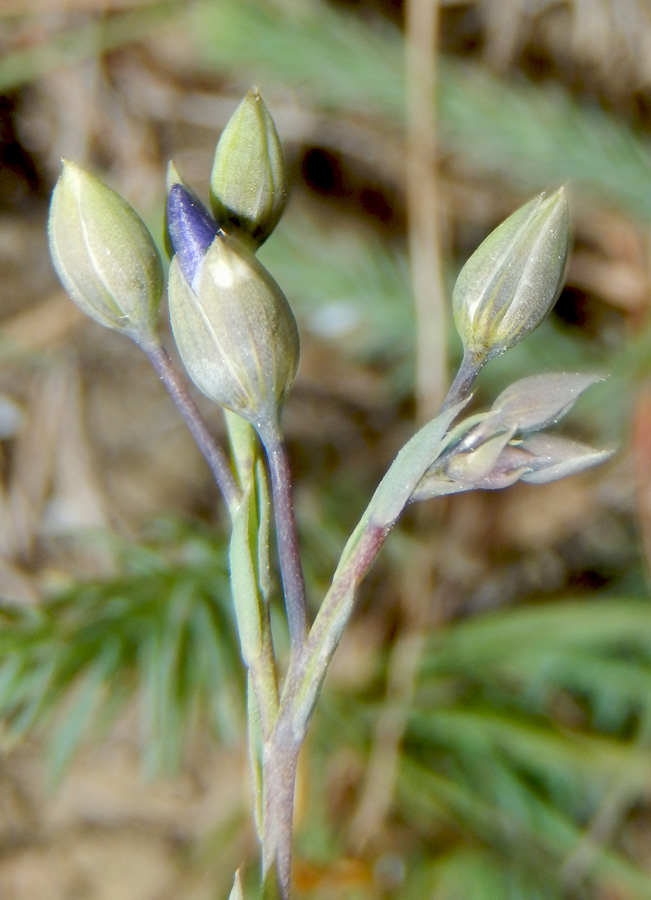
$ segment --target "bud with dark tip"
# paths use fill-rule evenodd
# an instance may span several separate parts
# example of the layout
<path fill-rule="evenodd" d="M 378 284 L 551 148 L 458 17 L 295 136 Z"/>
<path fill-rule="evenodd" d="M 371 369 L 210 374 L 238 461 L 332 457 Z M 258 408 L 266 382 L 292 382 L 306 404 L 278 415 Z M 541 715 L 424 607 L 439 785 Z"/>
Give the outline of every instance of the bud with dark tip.
<path fill-rule="evenodd" d="M 272 118 L 266 105 L 256 89 L 248 91 L 241 103 L 232 115 L 217 144 L 210 182 L 211 205 L 214 216 L 229 231 L 229 223 L 234 225 L 257 247 L 267 239 L 277 224 L 284 209 L 287 197 L 287 179 L 281 144 Z"/>
<path fill-rule="evenodd" d="M 187 372 L 200 390 L 217 403 L 237 413 L 257 427 L 261 423 L 277 425 L 282 404 L 296 373 L 299 354 L 299 339 L 295 320 L 284 294 L 269 273 L 240 241 L 220 232 L 199 260 L 190 254 L 190 267 L 179 245 L 170 267 L 168 291 L 171 323 L 176 343 Z M 190 243 L 196 249 L 193 236 Z"/>
<path fill-rule="evenodd" d="M 123 198 L 74 163 L 64 161 L 63 171 L 55 187 L 51 203 L 48 227 L 50 252 L 57 274 L 71 298 L 83 312 L 104 326 L 122 332 L 145 348 L 158 346 L 157 315 L 163 288 L 161 260 L 153 240 L 143 221 Z"/>

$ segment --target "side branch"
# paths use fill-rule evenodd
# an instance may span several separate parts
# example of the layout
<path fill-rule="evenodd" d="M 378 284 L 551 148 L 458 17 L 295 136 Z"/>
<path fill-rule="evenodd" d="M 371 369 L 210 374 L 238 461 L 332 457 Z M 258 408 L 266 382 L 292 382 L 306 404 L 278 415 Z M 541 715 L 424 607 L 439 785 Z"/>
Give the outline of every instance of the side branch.
<path fill-rule="evenodd" d="M 152 348 L 143 348 L 152 364 L 175 404 L 201 452 L 207 462 L 228 507 L 232 518 L 241 500 L 241 494 L 233 476 L 227 457 L 207 427 L 196 405 L 180 379 L 165 349 L 159 345 Z"/>
<path fill-rule="evenodd" d="M 277 429 L 259 426 L 258 430 L 267 455 L 271 479 L 272 496 L 280 569 L 288 621 L 292 653 L 296 654 L 304 644 L 308 629 L 305 585 L 300 554 L 292 496 L 291 473 L 286 447 L 281 435 Z"/>

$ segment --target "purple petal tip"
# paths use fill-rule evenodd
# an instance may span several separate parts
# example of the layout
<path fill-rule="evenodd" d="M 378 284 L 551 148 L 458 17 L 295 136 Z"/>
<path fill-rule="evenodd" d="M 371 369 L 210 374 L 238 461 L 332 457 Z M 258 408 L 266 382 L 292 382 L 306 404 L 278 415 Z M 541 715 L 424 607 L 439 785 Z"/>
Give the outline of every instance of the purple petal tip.
<path fill-rule="evenodd" d="M 167 225 L 172 245 L 176 254 L 182 272 L 187 281 L 191 283 L 193 279 L 200 261 L 220 230 L 219 226 L 199 200 L 182 185 L 177 183 L 170 188 L 167 203 Z"/>

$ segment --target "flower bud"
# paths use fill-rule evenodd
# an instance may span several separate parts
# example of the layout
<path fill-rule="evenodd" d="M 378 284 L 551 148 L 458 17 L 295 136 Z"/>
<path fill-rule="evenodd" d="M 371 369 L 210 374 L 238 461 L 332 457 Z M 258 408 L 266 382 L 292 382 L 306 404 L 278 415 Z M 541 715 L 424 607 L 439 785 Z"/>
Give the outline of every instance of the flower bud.
<path fill-rule="evenodd" d="M 455 321 L 467 355 L 483 362 L 505 351 L 517 343 L 538 325 L 551 309 L 559 294 L 567 260 L 569 240 L 569 217 L 565 191 L 562 187 L 552 194 L 535 198 L 515 212 L 487 237 L 461 270 L 453 292 L 453 308 Z"/>
<path fill-rule="evenodd" d="M 459 449 L 469 449 L 480 444 L 493 435 L 510 430 L 523 434 L 541 430 L 553 424 L 566 415 L 584 391 L 589 387 L 603 380 L 604 376 L 594 373 L 550 373 L 521 378 L 502 392 L 495 401 L 491 410 L 483 416 L 476 426 L 469 430 L 460 443 Z"/>
<path fill-rule="evenodd" d="M 423 475 L 411 496 L 412 501 L 421 500 L 474 489 L 496 490 L 505 488 L 520 480 L 534 484 L 542 484 L 558 480 L 581 472 L 608 459 L 613 453 L 608 450 L 599 450 L 558 435 L 542 433 L 528 435 L 522 440 L 512 439 L 510 434 L 493 437 L 478 449 L 468 453 L 462 452 L 452 458 L 442 467 L 434 466 Z"/>
<path fill-rule="evenodd" d="M 266 105 L 257 90 L 249 90 L 231 117 L 217 144 L 210 182 L 211 205 L 214 216 L 228 230 L 229 221 L 252 238 L 254 246 L 260 246 L 273 231 L 283 211 L 287 196 L 286 174 L 281 144 L 273 121 Z"/>
<path fill-rule="evenodd" d="M 522 475 L 522 480 L 534 484 L 548 483 L 583 471 L 610 458 L 614 452 L 610 450 L 598 450 L 582 443 L 554 434 L 541 433 L 527 436 L 520 444 L 520 449 L 530 455 L 529 471 Z"/>
<path fill-rule="evenodd" d="M 171 262 L 168 290 L 171 323 L 178 349 L 188 374 L 202 392 L 219 404 L 237 413 L 256 426 L 261 422 L 277 423 L 281 405 L 296 373 L 299 353 L 299 342 L 296 322 L 284 294 L 268 272 L 239 241 L 220 232 L 199 262 L 191 284 L 184 274 L 178 255 Z"/>
<path fill-rule="evenodd" d="M 142 346 L 154 346 L 158 344 L 156 320 L 163 287 L 161 259 L 149 231 L 132 207 L 116 193 L 74 163 L 64 161 L 63 171 L 53 191 L 48 226 L 50 252 L 57 274 L 71 298 L 83 312 L 104 326 L 124 333 Z"/>
<path fill-rule="evenodd" d="M 493 436 L 487 440 L 476 449 L 455 454 L 443 468 L 444 474 L 452 480 L 460 484 L 474 487 L 490 475 L 497 465 L 500 458 L 513 437 L 513 432 Z"/>

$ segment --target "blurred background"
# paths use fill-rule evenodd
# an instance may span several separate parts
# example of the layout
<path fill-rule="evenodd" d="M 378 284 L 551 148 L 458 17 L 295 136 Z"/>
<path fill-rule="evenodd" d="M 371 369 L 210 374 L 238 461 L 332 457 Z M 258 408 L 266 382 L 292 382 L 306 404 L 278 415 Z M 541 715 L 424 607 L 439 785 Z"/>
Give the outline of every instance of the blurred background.
<path fill-rule="evenodd" d="M 611 463 L 565 482 L 450 498 L 409 511 L 362 587 L 357 613 L 334 662 L 303 758 L 297 809 L 296 885 L 298 898 L 478 900 L 558 898 L 651 899 L 651 383 L 649 224 L 651 220 L 651 5 L 645 0 L 216 0 L 200 2 L 5 0 L 0 5 L 0 662 L 0 895 L 7 900 L 160 900 L 226 898 L 236 866 L 244 860 L 254 881 L 256 856 L 244 739 L 244 685 L 228 595 L 226 520 L 210 475 L 166 394 L 135 345 L 83 318 L 61 290 L 48 258 L 46 227 L 49 196 L 66 156 L 116 188 L 144 216 L 161 248 L 166 164 L 170 159 L 204 200 L 216 139 L 246 89 L 257 84 L 277 123 L 291 173 L 292 195 L 283 221 L 260 254 L 296 310 L 302 337 L 301 366 L 284 418 L 295 474 L 296 504 L 311 601 L 316 610 L 343 545 L 395 452 L 435 409 L 461 355 L 448 308 L 458 268 L 492 228 L 530 196 L 568 181 L 575 245 L 565 289 L 551 318 L 530 338 L 482 372 L 472 407 L 480 410 L 516 377 L 551 370 L 598 370 L 611 376 L 582 398 L 563 430 L 591 444 L 618 448 Z M 222 433 L 220 412 L 197 398 L 212 428 Z"/>

